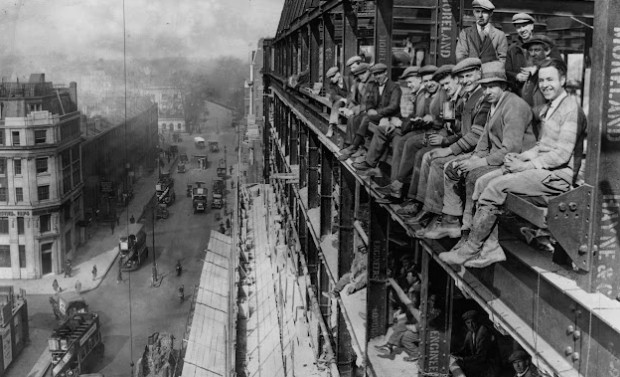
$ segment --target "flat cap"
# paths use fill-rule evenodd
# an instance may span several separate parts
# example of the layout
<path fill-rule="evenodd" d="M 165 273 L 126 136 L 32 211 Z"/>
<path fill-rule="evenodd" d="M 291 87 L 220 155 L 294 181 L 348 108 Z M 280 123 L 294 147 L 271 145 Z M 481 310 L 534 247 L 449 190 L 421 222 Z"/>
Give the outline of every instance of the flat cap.
<path fill-rule="evenodd" d="M 512 23 L 515 24 L 530 23 L 534 23 L 535 19 L 530 15 L 526 13 L 518 13 L 512 16 Z"/>
<path fill-rule="evenodd" d="M 419 73 L 419 69 L 421 69 L 417 66 L 408 66 L 403 72 L 399 78 L 401 79 L 405 79 L 412 76 L 417 76 Z"/>
<path fill-rule="evenodd" d="M 545 45 L 549 48 L 554 48 L 555 44 L 551 38 L 545 35 L 539 34 L 537 34 L 532 36 L 529 40 L 523 43 L 522 46 L 525 49 L 534 44 L 541 44 Z"/>
<path fill-rule="evenodd" d="M 437 69 L 433 75 L 432 79 L 437 82 L 447 76 L 452 75 L 452 70 L 454 66 L 453 64 L 446 64 L 441 66 Z"/>
<path fill-rule="evenodd" d="M 466 320 L 473 319 L 477 318 L 478 314 L 479 313 L 475 310 L 469 310 L 462 315 L 462 319 L 466 321 Z"/>
<path fill-rule="evenodd" d="M 437 70 L 438 68 L 434 65 L 426 65 L 422 67 L 421 67 L 419 71 L 419 75 L 421 76 L 425 75 L 434 74 Z"/>
<path fill-rule="evenodd" d="M 358 63 L 362 61 L 362 59 L 360 56 L 356 55 L 347 60 L 345 66 L 348 67 L 349 67 L 355 63 Z"/>
<path fill-rule="evenodd" d="M 370 68 L 371 73 L 378 73 L 387 71 L 387 67 L 385 64 L 381 63 L 376 63 L 378 64 L 375 64 L 371 67 Z"/>
<path fill-rule="evenodd" d="M 465 72 L 469 70 L 480 68 L 482 64 L 481 60 L 478 58 L 467 58 L 462 60 L 454 66 L 452 70 L 452 74 L 455 75 L 459 73 Z"/>
<path fill-rule="evenodd" d="M 514 351 L 509 357 L 509 362 L 512 363 L 519 360 L 526 360 L 530 359 L 530 356 L 525 351 L 521 350 L 516 350 L 518 351 Z"/>
<path fill-rule="evenodd" d="M 495 8 L 495 7 L 491 1 L 487 0 L 473 0 L 472 4 L 472 8 L 481 8 L 487 10 L 493 11 Z"/>
<path fill-rule="evenodd" d="M 370 66 L 368 63 L 361 63 L 350 71 L 355 76 L 357 76 L 368 71 L 368 70 Z"/>
<path fill-rule="evenodd" d="M 326 77 L 329 79 L 333 77 L 338 71 L 339 73 L 339 68 L 335 66 L 330 68 L 329 68 L 327 72 L 326 73 Z"/>
<path fill-rule="evenodd" d="M 482 64 L 482 77 L 479 83 L 484 84 L 496 82 L 507 82 L 507 78 L 503 62 L 497 61 L 492 61 Z"/>

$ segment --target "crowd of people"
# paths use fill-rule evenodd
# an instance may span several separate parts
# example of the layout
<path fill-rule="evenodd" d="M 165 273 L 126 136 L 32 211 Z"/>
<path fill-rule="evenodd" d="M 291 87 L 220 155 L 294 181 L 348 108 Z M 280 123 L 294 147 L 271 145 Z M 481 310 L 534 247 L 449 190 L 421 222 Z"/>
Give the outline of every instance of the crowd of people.
<path fill-rule="evenodd" d="M 400 78 L 409 89 L 409 98 L 404 98 L 399 83 L 391 80 L 385 63 L 368 64 L 359 56 L 350 57 L 346 63 L 347 75 L 342 75 L 338 67 L 331 67 L 326 74 L 330 83 L 327 91 L 333 104 L 330 120 L 329 138 L 340 120 L 346 119 L 345 144 L 339 154 L 339 161 L 349 160 L 360 175 L 374 174 L 382 157 L 391 149 L 391 184 L 377 189 L 383 196 L 378 202 L 399 204 L 397 211 L 410 225 L 418 226 L 417 237 L 435 239 L 448 237 L 460 240 L 449 252 L 440 254 L 440 258 L 450 264 L 481 268 L 506 259 L 497 237 L 497 218 L 509 193 L 535 198 L 537 203 L 544 205 L 551 198 L 569 190 L 582 182 L 581 162 L 586 123 L 579 99 L 565 90 L 568 69 L 553 41 L 548 35 L 534 34 L 534 18 L 524 12 L 511 17 L 520 41 L 509 47 L 506 35 L 490 23 L 495 6 L 488 0 L 474 0 L 472 4 L 475 25 L 460 31 L 456 50 L 457 64 L 412 66 L 405 68 Z M 366 137 L 371 139 L 366 151 Z"/>

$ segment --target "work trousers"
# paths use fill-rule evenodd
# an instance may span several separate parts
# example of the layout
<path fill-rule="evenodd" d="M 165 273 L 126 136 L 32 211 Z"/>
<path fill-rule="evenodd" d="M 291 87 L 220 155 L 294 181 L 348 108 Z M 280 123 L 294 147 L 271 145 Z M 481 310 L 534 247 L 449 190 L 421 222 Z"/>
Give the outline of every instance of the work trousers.
<path fill-rule="evenodd" d="M 430 158 L 430 152 L 424 154 L 420 170 L 420 177 L 417 188 L 417 193 L 411 186 L 409 191 L 408 198 L 414 199 L 424 204 L 423 210 L 437 214 L 441 214 L 443 206 L 444 188 L 444 168 L 447 163 L 457 158 L 457 156 L 451 155 L 446 157 Z"/>
<path fill-rule="evenodd" d="M 406 324 L 403 322 L 398 322 L 392 326 L 393 332 L 388 339 L 388 343 L 395 346 L 402 347 L 407 354 L 412 357 L 419 357 L 419 334 L 407 328 Z"/>
<path fill-rule="evenodd" d="M 448 134 L 444 128 L 438 131 L 427 131 L 420 133 L 415 137 L 408 139 L 403 148 L 399 169 L 396 179 L 402 182 L 408 182 L 408 178 L 412 175 L 411 182 L 411 186 L 416 192 L 420 173 L 420 166 L 425 153 L 431 150 L 440 147 L 438 146 L 429 146 L 427 143 L 428 136 L 435 133 L 444 137 Z"/>
<path fill-rule="evenodd" d="M 516 173 L 509 173 L 496 177 L 490 181 L 488 185 L 481 193 L 478 202 L 479 206 L 491 207 L 490 210 L 496 209 L 503 205 L 509 192 L 521 196 L 540 197 L 540 196 L 553 197 L 562 194 L 570 189 L 570 184 L 557 176 L 551 171 L 544 169 L 532 169 Z"/>
<path fill-rule="evenodd" d="M 468 172 L 460 174 L 454 166 L 454 162 L 468 159 L 471 156 L 461 156 L 446 164 L 444 170 L 444 195 L 442 213 L 454 216 L 463 216 L 463 229 L 469 229 L 473 215 L 473 195 L 476 181 L 484 175 L 490 172 L 501 168 L 501 166 L 484 166 L 476 168 Z"/>
<path fill-rule="evenodd" d="M 339 124 L 339 109 L 345 106 L 346 103 L 344 99 L 340 99 L 333 103 L 331 108 L 329 120 L 329 124 Z"/>
<path fill-rule="evenodd" d="M 366 162 L 372 166 L 376 166 L 381 157 L 389 147 L 390 143 L 394 144 L 398 144 L 402 136 L 400 129 L 401 128 L 397 128 L 390 133 L 386 133 L 384 127 L 377 127 L 373 135 L 370 146 L 368 152 L 366 156 Z"/>
<path fill-rule="evenodd" d="M 362 124 L 365 118 L 367 119 L 364 112 L 361 113 L 348 118 L 347 124 L 347 128 L 345 138 L 345 144 L 352 145 L 355 138 L 355 135 L 358 134 L 358 130 Z"/>
<path fill-rule="evenodd" d="M 404 148 L 406 143 L 409 139 L 419 137 L 420 134 L 424 135 L 424 130 L 413 130 L 406 133 L 399 138 L 392 141 L 392 150 L 391 173 L 391 181 L 397 180 L 398 175 L 402 158 Z"/>

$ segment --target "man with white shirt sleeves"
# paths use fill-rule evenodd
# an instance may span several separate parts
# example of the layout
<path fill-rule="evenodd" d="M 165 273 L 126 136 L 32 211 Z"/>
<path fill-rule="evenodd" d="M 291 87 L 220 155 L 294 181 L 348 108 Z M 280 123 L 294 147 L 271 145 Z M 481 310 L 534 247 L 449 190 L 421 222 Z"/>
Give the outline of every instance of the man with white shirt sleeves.
<path fill-rule="evenodd" d="M 469 57 L 479 58 L 484 63 L 497 60 L 505 63 L 508 49 L 508 44 L 506 36 L 502 31 L 494 27 L 490 22 L 491 17 L 495 8 L 492 2 L 488 0 L 473 0 L 472 5 L 476 24 L 461 31 L 459 35 L 455 51 L 457 62 Z"/>
<path fill-rule="evenodd" d="M 540 115 L 542 123 L 540 140 L 534 147 L 521 153 L 508 153 L 504 159 L 504 174 L 491 180 L 480 196 L 473 221 L 472 230 L 466 242 L 458 249 L 441 255 L 446 263 L 472 265 L 480 268 L 495 262 L 493 255 L 486 254 L 481 258 L 482 246 L 497 225 L 497 216 L 509 193 L 531 197 L 541 197 L 548 199 L 568 191 L 579 178 L 580 158 L 575 153 L 577 144 L 582 142 L 585 125 L 580 123 L 580 107 L 576 100 L 568 95 L 563 87 L 566 81 L 566 65 L 562 60 L 551 59 L 543 62 L 539 69 L 539 86 L 548 103 L 542 109 Z"/>

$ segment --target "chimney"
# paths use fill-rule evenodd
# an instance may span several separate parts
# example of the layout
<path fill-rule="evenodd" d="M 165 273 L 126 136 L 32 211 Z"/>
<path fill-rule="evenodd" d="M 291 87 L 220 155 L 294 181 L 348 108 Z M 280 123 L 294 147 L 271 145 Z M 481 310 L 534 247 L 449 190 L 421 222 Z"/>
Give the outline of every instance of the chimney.
<path fill-rule="evenodd" d="M 70 82 L 69 87 L 69 91 L 70 97 L 76 109 L 78 109 L 77 87 L 77 83 L 75 82 Z"/>

